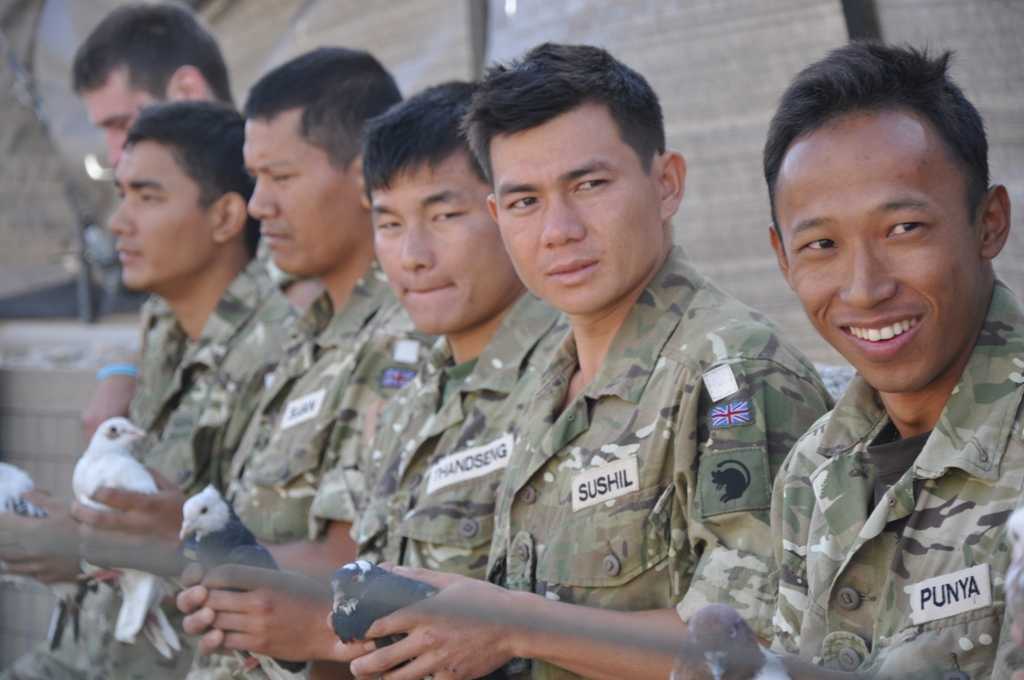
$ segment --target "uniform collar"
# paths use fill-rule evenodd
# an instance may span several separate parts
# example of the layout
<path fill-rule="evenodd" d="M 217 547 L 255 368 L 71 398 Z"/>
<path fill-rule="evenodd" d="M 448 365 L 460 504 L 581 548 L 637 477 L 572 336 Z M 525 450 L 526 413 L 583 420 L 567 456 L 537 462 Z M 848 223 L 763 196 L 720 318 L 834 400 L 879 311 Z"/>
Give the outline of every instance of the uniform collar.
<path fill-rule="evenodd" d="M 274 294 L 273 287 L 268 278 L 263 264 L 254 258 L 232 281 L 218 302 L 213 312 L 205 323 L 199 338 L 188 342 L 185 356 L 180 365 L 187 367 L 199 364 L 211 367 L 219 365 L 235 337 L 246 325 L 255 314 L 268 295 Z"/>
<path fill-rule="evenodd" d="M 702 285 L 703 279 L 687 262 L 681 248 L 673 247 L 659 271 L 640 295 L 613 341 L 602 367 L 584 393 L 588 398 L 597 399 L 603 396 L 616 396 L 633 404 L 638 403 L 661 355 L 663 347 L 680 323 L 696 292 Z M 576 345 L 570 338 L 559 352 L 569 352 L 575 359 Z"/>
<path fill-rule="evenodd" d="M 957 468 L 975 477 L 991 482 L 998 480 L 1000 463 L 1006 449 L 1024 389 L 1024 312 L 1012 292 L 997 281 L 980 335 L 962 375 L 943 411 L 935 428 L 914 464 L 915 476 L 924 479 L 938 478 L 951 468 Z M 876 393 L 858 374 L 838 403 L 826 427 L 819 453 L 832 460 L 855 447 L 866 447 L 889 420 Z"/>
<path fill-rule="evenodd" d="M 298 331 L 308 339 L 312 338 L 314 344 L 323 349 L 340 346 L 350 341 L 363 330 L 370 321 L 380 310 L 393 302 L 391 290 L 383 273 L 375 260 L 371 267 L 364 276 L 357 281 L 349 298 L 343 308 L 335 313 L 334 307 L 329 295 L 326 291 L 316 299 L 300 320 Z"/>

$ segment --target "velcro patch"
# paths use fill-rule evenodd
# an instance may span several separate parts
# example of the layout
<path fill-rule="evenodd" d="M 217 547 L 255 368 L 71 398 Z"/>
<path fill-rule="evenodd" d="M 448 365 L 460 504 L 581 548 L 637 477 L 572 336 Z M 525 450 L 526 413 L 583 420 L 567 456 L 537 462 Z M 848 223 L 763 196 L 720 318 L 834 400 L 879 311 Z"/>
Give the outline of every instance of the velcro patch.
<path fill-rule="evenodd" d="M 973 567 L 931 578 L 905 587 L 909 597 L 911 606 L 911 619 L 914 625 L 920 625 L 940 619 L 964 613 L 992 605 L 992 599 L 989 564 L 980 564 Z"/>
<path fill-rule="evenodd" d="M 710 428 L 715 429 L 726 428 L 752 424 L 754 420 L 753 408 L 749 400 L 737 400 L 712 407 L 709 415 L 710 419 Z"/>
<path fill-rule="evenodd" d="M 572 481 L 572 510 L 575 512 L 603 502 L 612 500 L 639 490 L 638 458 L 634 455 L 625 458 L 606 463 L 577 474 Z"/>
<path fill-rule="evenodd" d="M 403 387 L 415 377 L 416 373 L 414 369 L 395 367 L 385 369 L 380 375 L 379 383 L 382 388 L 387 389 L 399 389 Z"/>
<path fill-rule="evenodd" d="M 514 439 L 512 434 L 507 434 L 486 444 L 453 453 L 442 458 L 432 465 L 428 473 L 427 493 L 432 494 L 436 491 L 454 484 L 478 478 L 507 467 L 513 447 Z"/>
<path fill-rule="evenodd" d="M 412 364 L 416 364 L 419 359 L 420 344 L 417 340 L 407 339 L 401 339 L 396 341 L 393 347 L 393 360 L 403 363 Z"/>
<path fill-rule="evenodd" d="M 698 483 L 702 518 L 721 514 L 744 511 L 763 510 L 770 508 L 771 492 L 771 483 L 766 455 L 763 449 L 756 448 L 701 457 Z"/>
<path fill-rule="evenodd" d="M 703 375 L 703 380 L 712 402 L 717 402 L 736 393 L 739 389 L 734 373 L 730 365 L 726 364 L 710 370 Z"/>

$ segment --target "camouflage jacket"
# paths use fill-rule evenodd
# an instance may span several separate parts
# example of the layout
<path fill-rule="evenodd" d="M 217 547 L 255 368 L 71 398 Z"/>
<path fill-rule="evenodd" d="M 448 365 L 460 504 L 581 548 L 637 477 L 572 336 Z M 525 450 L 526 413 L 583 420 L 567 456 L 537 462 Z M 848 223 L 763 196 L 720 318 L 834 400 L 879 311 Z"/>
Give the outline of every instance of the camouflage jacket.
<path fill-rule="evenodd" d="M 858 376 L 836 406 L 798 442 L 777 479 L 773 502 L 773 524 L 781 572 L 778 608 L 775 617 L 775 649 L 813 659 L 825 666 L 895 678 L 1007 678 L 1010 674 L 1008 653 L 1013 646 L 1004 617 L 1004 579 L 1009 561 L 1004 524 L 1011 511 L 1020 504 L 1024 477 L 1024 446 L 1020 409 L 1024 380 L 1024 312 L 1008 288 L 997 284 L 984 326 L 971 357 L 936 426 L 912 467 L 873 508 L 874 471 L 864 451 L 889 421 L 875 391 Z M 884 529 L 890 521 L 907 518 L 901 537 Z"/>
<path fill-rule="evenodd" d="M 229 474 L 228 494 L 239 516 L 260 540 L 275 543 L 318 538 L 327 520 L 354 522 L 367 500 L 364 473 L 373 418 L 385 399 L 413 378 L 421 360 L 421 339 L 412 333 L 412 324 L 394 298 L 380 270 L 376 266 L 356 286 L 346 306 L 336 315 L 326 292 L 313 303 L 298 325 L 275 372 L 268 379 L 259 406 L 243 437 Z"/>
<path fill-rule="evenodd" d="M 147 326 L 147 341 L 159 337 L 159 342 L 145 345 L 144 360 L 161 347 L 182 347 L 183 358 L 164 381 L 164 390 L 158 399 L 143 390 L 135 398 L 146 400 L 147 419 L 138 419 L 147 429 L 147 436 L 136 449 L 142 461 L 182 487 L 186 495 L 198 490 L 215 476 L 218 459 L 230 456 L 238 439 L 235 433 L 251 415 L 255 406 L 241 401 L 251 380 L 259 381 L 282 349 L 284 329 L 293 315 L 287 302 L 274 288 L 255 260 L 232 281 L 197 340 L 189 341 L 172 315 L 169 324 L 162 312 L 154 316 L 157 320 Z M 134 646 L 116 642 L 112 636 L 122 600 L 115 587 L 96 583 L 82 605 L 79 643 L 74 642 L 69 625 L 57 650 L 51 652 L 46 642 L 18 661 L 3 678 L 115 678 L 129 680 L 184 678 L 192 662 L 192 641 L 181 636 L 186 648 L 172 661 L 164 660 L 143 636 Z M 172 603 L 164 609 L 179 632 L 181 617 Z M 143 366 L 156 369 L 158 362 L 143 362 Z M 133 414 L 140 413 L 133 401 Z"/>
<path fill-rule="evenodd" d="M 141 308 L 141 337 L 138 361 L 138 374 L 135 393 L 129 406 L 129 418 L 143 429 L 149 429 L 159 407 L 161 398 L 169 386 L 184 353 L 187 337 L 178 325 L 173 312 L 164 300 L 154 295 L 148 298 Z"/>
<path fill-rule="evenodd" d="M 223 490 L 223 471 L 238 445 L 240 437 L 256 406 L 251 397 L 253 385 L 261 385 L 265 375 L 272 370 L 281 354 L 287 329 L 295 318 L 290 305 L 271 283 L 260 263 L 253 261 L 230 285 L 205 325 L 200 337 L 194 341 L 185 340 L 183 355 L 151 414 L 146 437 L 137 448 L 144 463 L 178 485 L 190 496 L 211 482 Z M 167 337 L 184 336 L 184 332 L 177 323 Z"/>
<path fill-rule="evenodd" d="M 466 380 L 445 400 L 444 369 L 453 362 L 446 339 L 440 338 L 419 376 L 393 399 L 381 418 L 371 455 L 382 461 L 383 472 L 369 506 L 360 519 L 356 533 L 362 558 L 455 573 L 484 579 L 492 535 L 495 494 L 509 461 L 515 437 L 523 424 L 522 411 L 539 382 L 541 366 L 562 333 L 556 331 L 559 314 L 530 294 L 524 294 L 512 307 Z"/>
<path fill-rule="evenodd" d="M 776 580 L 768 520 L 772 479 L 795 440 L 830 406 L 830 400 L 813 367 L 760 316 L 714 286 L 691 267 L 676 248 L 636 303 L 619 331 L 596 378 L 561 411 L 578 360 L 571 331 L 544 371 L 544 381 L 534 398 L 498 499 L 489 578 L 496 583 L 574 604 L 618 610 L 676 609 L 684 621 L 709 602 L 724 602 L 737 608 L 759 634 L 767 636 L 775 604 Z M 532 676 L 546 678 L 575 676 L 535 661 Z"/>

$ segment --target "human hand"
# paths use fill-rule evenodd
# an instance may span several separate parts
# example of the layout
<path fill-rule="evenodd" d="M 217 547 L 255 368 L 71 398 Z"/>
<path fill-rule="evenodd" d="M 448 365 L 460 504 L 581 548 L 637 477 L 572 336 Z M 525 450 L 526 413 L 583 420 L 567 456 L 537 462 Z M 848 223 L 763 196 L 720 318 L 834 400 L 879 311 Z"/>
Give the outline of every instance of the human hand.
<path fill-rule="evenodd" d="M 382 675 L 387 680 L 416 680 L 428 676 L 441 680 L 459 680 L 480 677 L 503 666 L 515 655 L 510 647 L 511 633 L 494 617 L 485 615 L 489 612 L 510 611 L 515 605 L 509 591 L 486 582 L 461 576 L 405 567 L 392 567 L 394 573 L 425 582 L 439 589 L 436 595 L 378 620 L 367 632 L 368 640 L 393 635 L 407 636 L 393 644 L 379 648 L 353 661 L 351 665 L 352 673 L 358 678 L 371 678 Z M 482 616 L 466 616 L 467 612 L 476 612 Z"/>
<path fill-rule="evenodd" d="M 177 603 L 180 610 L 187 615 L 183 622 L 183 629 L 187 634 L 200 636 L 199 649 L 201 654 L 210 654 L 219 650 L 242 650 L 288 661 L 304 661 L 319 659 L 346 661 L 366 651 L 363 644 L 341 645 L 328 622 L 332 600 L 330 587 L 300 574 L 238 565 L 224 565 L 209 571 L 200 584 L 188 588 L 179 594 Z"/>
<path fill-rule="evenodd" d="M 5 565 L 8 573 L 31 578 L 47 584 L 74 581 L 80 573 L 79 541 L 78 524 L 70 517 L 68 504 L 40 491 L 32 491 L 24 496 L 25 500 L 46 511 L 47 517 L 24 517 L 10 513 L 0 513 L 0 559 Z"/>
<path fill-rule="evenodd" d="M 182 507 L 186 499 L 180 489 L 154 470 L 149 469 L 159 490 L 154 495 L 107 487 L 100 487 L 91 499 L 115 511 L 111 512 L 91 508 L 76 502 L 72 504 L 72 514 L 77 521 L 94 529 L 147 536 L 153 539 L 170 541 L 177 544 L 182 522 Z"/>

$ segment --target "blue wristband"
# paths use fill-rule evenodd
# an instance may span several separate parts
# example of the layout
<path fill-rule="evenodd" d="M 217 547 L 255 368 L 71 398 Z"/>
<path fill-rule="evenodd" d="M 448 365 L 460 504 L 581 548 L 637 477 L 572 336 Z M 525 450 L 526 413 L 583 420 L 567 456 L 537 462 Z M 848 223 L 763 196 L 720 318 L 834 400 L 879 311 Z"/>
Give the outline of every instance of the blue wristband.
<path fill-rule="evenodd" d="M 97 381 L 103 381 L 113 376 L 121 376 L 134 377 L 138 376 L 138 370 L 135 365 L 128 363 L 113 363 L 104 366 L 99 369 L 96 374 Z"/>

